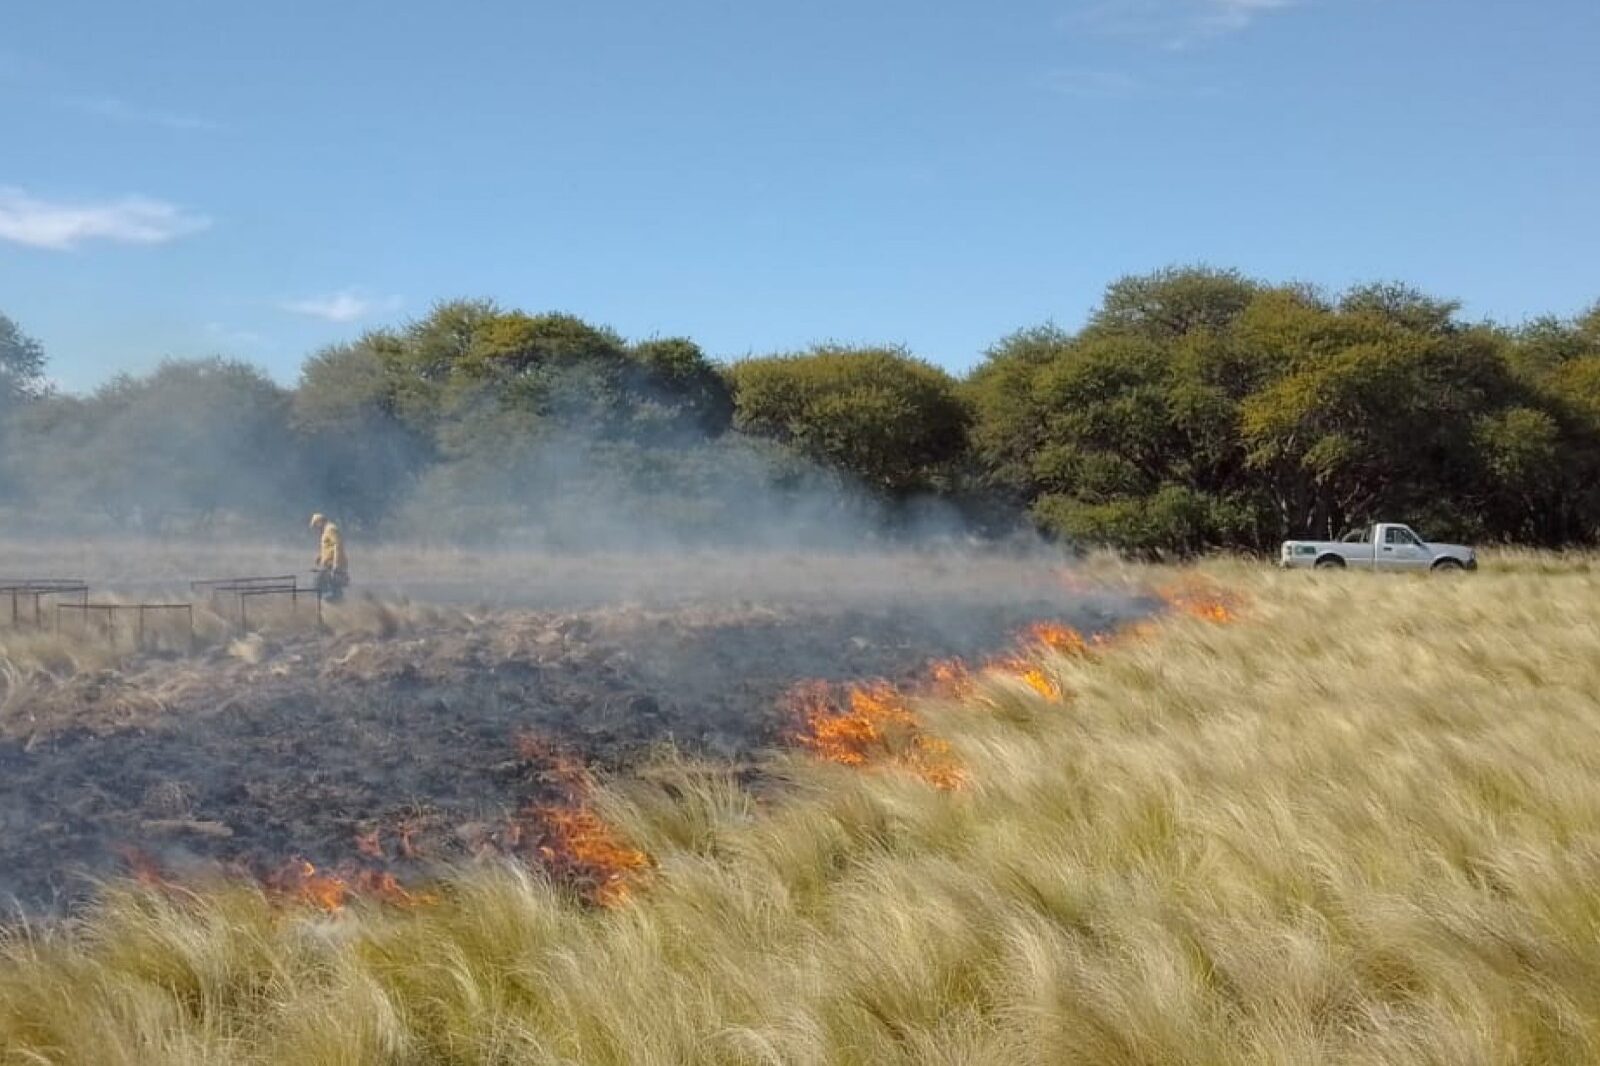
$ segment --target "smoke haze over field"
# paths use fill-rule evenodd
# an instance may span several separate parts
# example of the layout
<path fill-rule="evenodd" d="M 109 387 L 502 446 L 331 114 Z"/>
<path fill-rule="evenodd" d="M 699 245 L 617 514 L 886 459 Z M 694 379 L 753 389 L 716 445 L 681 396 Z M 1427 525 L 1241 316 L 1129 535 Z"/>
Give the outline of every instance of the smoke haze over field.
<path fill-rule="evenodd" d="M 413 878 L 500 846 L 507 817 L 548 792 L 548 766 L 516 755 L 517 738 L 530 736 L 583 762 L 624 771 L 664 745 L 756 774 L 799 724 L 783 698 L 793 686 L 818 680 L 838 684 L 881 678 L 915 684 L 936 660 L 983 661 L 1012 647 L 1029 624 L 1045 620 L 1103 632 L 1153 607 L 1128 589 L 1074 581 L 1046 556 L 952 551 L 563 553 L 442 551 L 386 545 L 354 556 L 358 594 L 325 610 L 326 633 L 284 603 L 251 606 L 251 635 L 239 638 L 229 599 L 197 599 L 200 648 L 191 655 L 117 656 L 98 627 L 67 627 L 55 635 L 0 628 L 0 890 L 31 912 L 71 906 L 92 890 L 92 878 L 122 873 L 130 853 L 181 876 L 205 876 L 225 867 L 265 875 L 296 856 L 348 873 L 367 861 L 355 841 L 374 832 L 402 833 L 407 855 L 392 870 Z M 63 545 L 0 545 L 10 565 L 87 578 L 102 598 L 185 598 L 190 577 L 295 570 L 298 555 L 289 549 L 102 540 Z"/>
<path fill-rule="evenodd" d="M 752 433 L 734 427 L 731 377 L 685 340 L 654 340 L 632 344 L 564 315 L 528 316 L 466 302 L 439 306 L 429 318 L 312 356 L 299 388 L 286 392 L 248 365 L 218 361 L 167 363 L 146 377 L 120 377 L 88 397 L 41 395 L 0 414 L 0 522 L 14 532 L 245 536 L 288 535 L 317 510 L 366 538 L 458 545 L 637 550 L 703 544 L 733 547 L 849 546 L 883 534 L 910 541 L 966 534 L 974 508 L 946 489 L 964 436 L 964 414 L 948 377 L 889 351 L 828 356 L 853 374 L 874 375 L 817 399 L 845 403 L 848 423 L 821 439 L 796 436 L 795 410 L 752 410 Z M 863 433 L 878 435 L 876 466 L 858 473 L 835 452 Z M 926 394 L 899 413 L 903 436 L 877 406 L 898 389 Z M 793 398 L 788 384 L 770 395 Z"/>
<path fill-rule="evenodd" d="M 949 379 L 896 353 L 822 354 L 816 363 L 775 360 L 750 375 L 752 433 L 733 427 L 728 378 L 682 341 L 629 344 L 563 316 L 530 317 L 453 304 L 403 331 L 319 355 L 292 396 L 237 364 L 173 364 L 87 398 L 39 397 L 8 421 L 0 573 L 85 580 L 95 601 L 190 603 L 195 610 L 134 623 L 156 648 L 132 655 L 127 614 L 82 615 L 56 633 L 0 629 L 0 888 L 34 909 L 81 899 L 89 877 L 120 873 L 126 853 L 197 872 L 230 864 L 262 876 L 293 858 L 325 866 L 367 861 L 355 842 L 404 824 L 404 874 L 517 848 L 520 808 L 549 799 L 549 761 L 520 754 L 519 737 L 583 763 L 624 769 L 664 745 L 755 773 L 797 728 L 786 694 L 797 684 L 923 679 L 934 660 L 988 661 L 1040 620 L 1102 631 L 1151 608 L 1124 588 L 1085 588 L 1067 579 L 1063 552 L 1030 535 L 983 537 L 957 485 L 966 414 Z M 343 526 L 353 586 L 340 605 L 191 590 L 190 581 L 289 574 L 308 586 L 316 541 L 305 521 L 315 510 Z M 807 389 L 838 433 L 791 430 L 790 400 Z M 840 380 L 805 381 L 816 365 Z"/>
<path fill-rule="evenodd" d="M 894 346 L 846 348 L 831 344 L 718 364 L 687 338 L 632 340 L 564 313 L 530 314 L 471 299 L 440 303 L 422 317 L 311 354 L 294 389 L 282 389 L 250 365 L 226 362 L 168 363 L 145 377 L 122 377 L 87 397 L 54 395 L 44 386 L 42 351 L 17 330 L 0 360 L 12 368 L 0 399 L 0 533 L 124 532 L 291 537 L 312 510 L 331 514 L 363 540 L 538 549 L 841 548 L 872 542 L 912 543 L 1038 529 L 1047 537 L 1151 557 L 1233 549 L 1267 552 L 1288 536 L 1334 536 L 1378 517 L 1403 517 L 1435 539 L 1567 546 L 1600 538 L 1600 311 L 1511 328 L 1462 320 L 1456 303 L 1400 283 L 1362 284 L 1335 295 L 1206 267 L 1176 267 L 1114 280 L 1087 325 L 1073 333 L 1048 324 L 1004 337 L 963 381 Z"/>
<path fill-rule="evenodd" d="M 671 548 L 654 551 L 543 551 L 512 549 L 467 550 L 398 544 L 368 545 L 351 542 L 353 597 L 459 606 L 564 608 L 626 603 L 656 607 L 707 604 L 775 603 L 838 608 L 917 606 L 958 614 L 961 603 L 1025 602 L 1069 606 L 1081 603 L 1081 591 L 1069 583 L 1062 554 L 1029 542 L 1013 551 L 952 546 L 909 548 L 859 546 L 854 550 L 820 551 L 702 548 Z M 97 590 L 124 596 L 186 592 L 189 581 L 231 576 L 307 573 L 314 544 L 306 535 L 303 548 L 289 543 L 211 543 L 178 539 L 90 538 L 49 543 L 0 541 L 8 573 L 82 578 Z"/>

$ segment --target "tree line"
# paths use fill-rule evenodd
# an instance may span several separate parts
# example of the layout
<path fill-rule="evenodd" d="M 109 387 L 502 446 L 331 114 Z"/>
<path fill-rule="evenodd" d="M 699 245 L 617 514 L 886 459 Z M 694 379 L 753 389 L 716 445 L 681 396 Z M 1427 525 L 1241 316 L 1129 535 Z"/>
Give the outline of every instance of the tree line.
<path fill-rule="evenodd" d="M 776 524 L 867 519 L 884 528 L 936 512 L 963 528 L 998 532 L 1030 525 L 1055 538 L 1149 555 L 1225 549 L 1268 550 L 1287 535 L 1331 535 L 1376 517 L 1410 521 L 1433 537 L 1550 545 L 1593 544 L 1600 536 L 1600 306 L 1573 319 L 1547 317 L 1514 327 L 1464 321 L 1456 304 L 1399 284 L 1364 285 L 1333 296 L 1303 285 L 1268 284 L 1233 271 L 1186 267 L 1115 280 L 1080 330 L 1041 325 L 1002 338 L 960 379 L 898 347 L 822 347 L 719 365 L 688 338 L 629 339 L 566 314 L 529 314 L 483 301 L 441 302 L 422 318 L 313 353 L 289 390 L 248 364 L 220 359 L 165 363 L 147 376 L 119 376 L 84 397 L 49 390 L 43 348 L 0 315 L 0 500 L 14 522 L 97 518 L 118 528 L 165 529 L 176 523 L 287 521 L 312 503 L 373 534 L 427 534 L 471 541 L 535 526 L 556 542 L 589 543 L 606 526 L 644 536 L 668 528 L 687 537 L 737 534 L 763 509 Z"/>

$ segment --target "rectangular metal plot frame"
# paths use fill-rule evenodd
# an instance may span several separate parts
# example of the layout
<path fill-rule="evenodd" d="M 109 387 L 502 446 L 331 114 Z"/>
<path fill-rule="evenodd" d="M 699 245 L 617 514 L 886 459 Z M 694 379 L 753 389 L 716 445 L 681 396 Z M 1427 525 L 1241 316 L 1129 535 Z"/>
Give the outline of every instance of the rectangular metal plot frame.
<path fill-rule="evenodd" d="M 319 630 L 323 624 L 323 590 L 318 587 L 301 587 L 292 583 L 286 586 L 275 586 L 263 585 L 232 590 L 238 601 L 238 625 L 241 633 L 246 632 L 248 628 L 248 616 L 247 605 L 250 600 L 266 596 L 289 596 L 291 600 L 291 610 L 297 614 L 300 596 L 316 597 L 317 623 Z"/>
<path fill-rule="evenodd" d="M 191 593 L 208 592 L 212 595 L 221 592 L 235 592 L 246 589 L 267 587 L 276 588 L 293 588 L 297 583 L 297 575 L 282 575 L 231 577 L 191 581 L 189 585 Z"/>
<path fill-rule="evenodd" d="M 43 601 L 46 597 L 65 596 L 78 596 L 81 603 L 88 603 L 89 588 L 87 583 L 79 579 L 45 578 L 0 578 L 0 597 L 10 596 L 10 619 L 13 627 L 20 627 L 22 619 L 21 604 L 24 599 L 31 598 L 33 606 L 33 621 L 37 628 L 44 629 Z"/>
<path fill-rule="evenodd" d="M 55 629 L 59 633 L 62 629 L 63 612 L 82 612 L 83 630 L 88 631 L 90 617 L 97 612 L 105 615 L 105 631 L 109 643 L 114 647 L 116 642 L 116 622 L 119 615 L 125 612 L 133 614 L 135 618 L 135 648 L 142 649 L 145 645 L 146 621 L 149 614 L 181 613 L 186 623 L 189 649 L 194 648 L 193 604 L 154 603 L 112 604 L 83 602 L 78 604 L 60 603 L 56 605 Z"/>

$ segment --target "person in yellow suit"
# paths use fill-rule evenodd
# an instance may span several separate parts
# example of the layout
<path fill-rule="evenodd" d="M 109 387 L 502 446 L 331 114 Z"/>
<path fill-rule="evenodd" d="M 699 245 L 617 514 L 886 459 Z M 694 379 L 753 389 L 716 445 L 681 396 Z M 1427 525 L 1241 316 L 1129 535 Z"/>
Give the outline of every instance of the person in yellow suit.
<path fill-rule="evenodd" d="M 337 525 L 319 512 L 311 516 L 310 529 L 320 533 L 320 542 L 315 564 L 317 575 L 317 586 L 323 590 L 324 598 L 331 602 L 336 602 L 342 599 L 344 588 L 349 584 L 348 563 L 342 537 Z"/>

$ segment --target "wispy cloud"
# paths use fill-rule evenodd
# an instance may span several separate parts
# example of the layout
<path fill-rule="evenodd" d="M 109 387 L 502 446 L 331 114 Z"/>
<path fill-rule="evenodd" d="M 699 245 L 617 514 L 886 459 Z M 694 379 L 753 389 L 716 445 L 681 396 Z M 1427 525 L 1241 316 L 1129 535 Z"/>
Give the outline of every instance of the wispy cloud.
<path fill-rule="evenodd" d="M 281 304 L 281 308 L 292 313 L 318 318 L 337 323 L 349 323 L 381 313 L 393 312 L 399 308 L 402 302 L 400 297 L 393 295 L 381 297 L 372 296 L 359 289 L 346 289 L 329 294 L 288 301 Z"/>
<path fill-rule="evenodd" d="M 1180 49 L 1245 30 L 1263 16 L 1297 6 L 1300 0 L 1078 0 L 1067 16 L 1066 23 L 1099 35 L 1138 38 L 1155 42 L 1172 49 Z"/>
<path fill-rule="evenodd" d="M 181 132 L 205 132 L 219 130 L 222 126 L 213 120 L 190 114 L 138 106 L 120 98 L 108 96 L 72 96 L 62 102 L 74 111 L 126 125 L 153 126 Z"/>
<path fill-rule="evenodd" d="M 70 250 L 91 241 L 137 244 L 161 244 L 208 228 L 211 220 L 164 201 L 131 195 L 108 201 L 53 201 L 37 197 L 17 188 L 0 186 L 0 239 L 38 248 L 54 250 Z"/>
<path fill-rule="evenodd" d="M 1246 28 L 1259 16 L 1291 7 L 1295 0 L 1208 0 L 1208 11 L 1204 12 L 1200 20 L 1202 27 L 1218 32 L 1233 32 Z"/>

